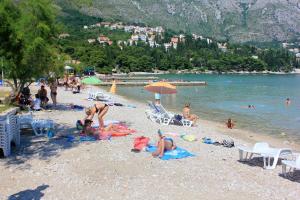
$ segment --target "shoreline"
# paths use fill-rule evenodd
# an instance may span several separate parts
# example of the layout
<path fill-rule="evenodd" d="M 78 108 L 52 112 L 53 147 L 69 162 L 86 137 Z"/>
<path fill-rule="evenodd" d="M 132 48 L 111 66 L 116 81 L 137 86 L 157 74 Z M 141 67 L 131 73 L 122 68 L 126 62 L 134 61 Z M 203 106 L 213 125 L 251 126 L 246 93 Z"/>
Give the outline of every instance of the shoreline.
<path fill-rule="evenodd" d="M 274 145 L 278 147 L 289 147 L 300 152 L 300 143 L 296 143 L 295 141 L 288 141 L 291 140 L 287 135 L 284 136 L 278 135 L 278 137 L 263 133 L 251 131 L 251 130 L 236 128 L 232 129 L 228 129 L 225 125 L 225 121 L 224 123 L 207 119 L 202 119 L 200 118 L 197 123 L 199 127 L 202 124 L 210 127 L 214 127 L 218 129 L 218 131 L 226 135 L 228 135 L 232 137 L 236 137 L 237 139 L 244 140 L 245 142 L 254 144 L 256 142 L 260 142 L 264 141 Z M 142 103 L 144 102 L 125 96 L 116 94 L 114 94 L 114 96 L 118 96 L 119 98 L 123 98 L 134 103 L 143 104 L 146 106 L 146 102 Z M 170 109 L 170 111 L 177 113 L 181 113 L 181 110 L 178 110 Z M 107 88 L 100 87 L 102 90 L 108 93 Z M 277 138 L 280 137 L 282 138 Z"/>
<path fill-rule="evenodd" d="M 117 74 L 119 73 L 113 73 L 112 75 L 117 77 L 120 76 L 120 77 L 127 76 L 140 76 L 138 75 L 144 76 L 155 75 L 174 74 L 221 74 L 225 75 L 227 74 L 246 75 L 299 75 L 300 73 L 300 69 L 294 69 L 293 71 L 289 72 L 285 72 L 265 71 L 260 71 L 262 72 L 254 71 L 230 71 L 226 72 L 210 71 L 196 71 L 176 70 L 170 71 L 150 72 L 137 72 L 123 73 Z"/>

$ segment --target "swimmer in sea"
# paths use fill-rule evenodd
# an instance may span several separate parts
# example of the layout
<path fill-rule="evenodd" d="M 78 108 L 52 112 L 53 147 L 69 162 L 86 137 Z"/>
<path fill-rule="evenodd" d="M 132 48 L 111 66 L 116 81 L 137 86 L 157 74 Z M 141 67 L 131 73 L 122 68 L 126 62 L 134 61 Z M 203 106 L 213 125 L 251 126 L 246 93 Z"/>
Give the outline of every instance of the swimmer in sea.
<path fill-rule="evenodd" d="M 291 103 L 291 102 L 290 98 L 287 98 L 286 100 L 286 104 L 288 107 Z"/>

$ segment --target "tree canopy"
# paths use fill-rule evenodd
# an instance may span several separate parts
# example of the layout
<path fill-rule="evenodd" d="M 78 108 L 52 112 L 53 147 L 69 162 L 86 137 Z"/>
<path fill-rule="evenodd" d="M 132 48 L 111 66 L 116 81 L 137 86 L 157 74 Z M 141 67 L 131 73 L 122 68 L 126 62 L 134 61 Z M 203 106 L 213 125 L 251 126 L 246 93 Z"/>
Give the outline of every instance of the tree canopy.
<path fill-rule="evenodd" d="M 16 3 L 10 0 L 3 0 L 0 4 L 0 57 L 4 58 L 6 66 L 5 69 L 5 75 L 14 82 L 9 82 L 14 90 L 15 94 L 18 94 L 27 83 L 31 83 L 32 79 L 47 75 L 51 71 L 55 70 L 56 65 L 61 64 L 59 60 L 59 51 L 56 47 L 58 29 L 56 23 L 56 11 L 51 1 L 47 0 L 29 0 Z"/>

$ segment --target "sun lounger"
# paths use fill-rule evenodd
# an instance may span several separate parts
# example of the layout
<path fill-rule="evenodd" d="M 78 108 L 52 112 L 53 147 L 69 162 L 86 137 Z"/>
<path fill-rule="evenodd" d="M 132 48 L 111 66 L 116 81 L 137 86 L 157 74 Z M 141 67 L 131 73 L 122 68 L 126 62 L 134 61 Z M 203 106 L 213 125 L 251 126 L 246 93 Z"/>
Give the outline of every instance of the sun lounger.
<path fill-rule="evenodd" d="M 100 91 L 95 92 L 89 91 L 88 95 L 88 99 L 92 100 L 107 101 L 111 100 L 111 96 L 107 94 L 102 93 L 104 92 L 98 92 Z"/>
<path fill-rule="evenodd" d="M 170 125 L 168 124 L 173 123 L 176 121 L 175 116 L 176 115 L 172 113 L 167 111 L 161 104 L 157 105 L 152 102 L 148 102 L 148 104 L 150 108 L 149 110 L 146 110 L 146 114 L 149 119 L 153 121 L 157 122 L 163 125 Z M 178 121 L 181 125 L 191 127 L 192 125 L 192 121 L 182 118 L 182 119 Z"/>
<path fill-rule="evenodd" d="M 289 171 L 292 171 L 290 170 L 294 171 L 295 169 L 300 170 L 300 155 L 298 155 L 295 160 L 282 160 L 282 172 L 285 177 L 287 174 L 286 170 L 287 166 L 291 168 L 290 169 Z"/>
<path fill-rule="evenodd" d="M 256 143 L 253 147 L 239 146 L 237 147 L 239 151 L 239 159 L 242 161 L 244 161 L 248 159 L 251 159 L 254 154 L 258 155 L 262 157 L 263 157 L 264 163 L 264 168 L 267 169 L 275 169 L 276 166 L 279 158 L 283 156 L 289 155 L 292 153 L 291 149 L 284 149 L 271 148 L 268 143 L 264 142 L 258 142 L 260 143 Z M 273 158 L 273 163 L 271 166 L 271 158 Z M 244 159 L 243 154 L 246 153 L 246 155 Z M 247 158 L 248 156 L 248 154 L 250 154 L 249 158 Z"/>

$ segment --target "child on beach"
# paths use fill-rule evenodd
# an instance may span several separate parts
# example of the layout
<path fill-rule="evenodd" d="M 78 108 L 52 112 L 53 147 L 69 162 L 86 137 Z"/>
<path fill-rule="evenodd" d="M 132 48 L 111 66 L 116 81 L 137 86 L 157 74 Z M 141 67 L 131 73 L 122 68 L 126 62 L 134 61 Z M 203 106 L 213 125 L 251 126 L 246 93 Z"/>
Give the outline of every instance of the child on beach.
<path fill-rule="evenodd" d="M 169 150 L 173 150 L 176 149 L 176 146 L 172 138 L 168 138 L 162 135 L 161 131 L 159 129 L 158 132 L 159 140 L 157 146 L 157 150 L 154 152 L 152 154 L 153 157 L 161 157 L 163 156 L 165 151 Z"/>
<path fill-rule="evenodd" d="M 232 119 L 230 118 L 229 118 L 226 124 L 229 129 L 233 129 L 233 128 L 235 125 Z"/>
<path fill-rule="evenodd" d="M 35 111 L 40 111 L 41 109 L 41 100 L 39 94 L 35 94 L 35 99 L 32 103 L 32 104 L 31 108 Z"/>

